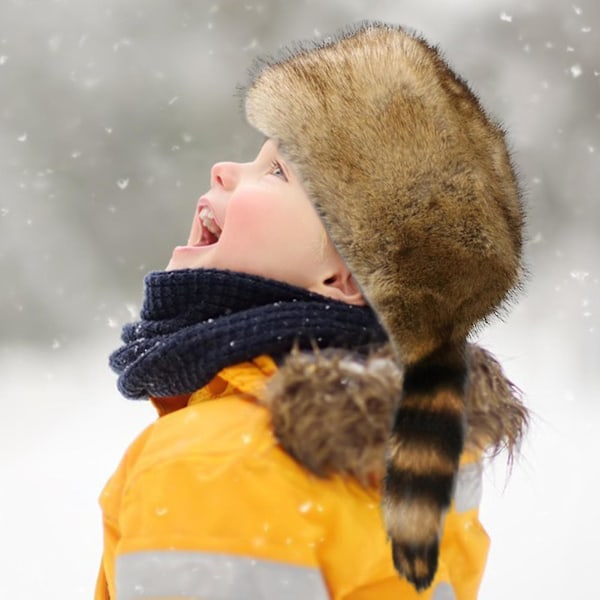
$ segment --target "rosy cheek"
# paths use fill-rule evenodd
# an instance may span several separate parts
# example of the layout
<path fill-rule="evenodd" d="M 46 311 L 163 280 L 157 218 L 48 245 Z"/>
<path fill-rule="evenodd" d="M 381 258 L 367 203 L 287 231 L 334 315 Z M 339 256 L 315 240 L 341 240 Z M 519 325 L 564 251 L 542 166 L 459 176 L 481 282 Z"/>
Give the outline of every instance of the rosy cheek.
<path fill-rule="evenodd" d="M 282 222 L 281 213 L 281 204 L 277 204 L 277 199 L 270 198 L 268 194 L 251 191 L 247 191 L 232 198 L 228 207 L 225 224 L 222 237 L 233 247 L 244 247 L 250 239 L 256 244 L 263 243 L 277 235 Z"/>

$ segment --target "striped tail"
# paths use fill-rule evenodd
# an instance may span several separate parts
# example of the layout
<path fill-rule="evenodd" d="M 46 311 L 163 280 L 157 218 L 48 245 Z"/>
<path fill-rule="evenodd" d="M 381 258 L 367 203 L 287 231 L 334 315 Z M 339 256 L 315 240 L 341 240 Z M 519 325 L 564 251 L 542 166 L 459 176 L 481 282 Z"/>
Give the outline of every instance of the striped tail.
<path fill-rule="evenodd" d="M 396 570 L 419 590 L 429 587 L 436 573 L 443 517 L 450 504 L 464 442 L 465 428 L 464 399 L 468 369 L 464 342 L 444 346 L 422 359 L 406 367 L 401 401 L 395 416 L 388 448 L 387 472 L 384 483 L 383 512 L 392 545 L 393 560 Z"/>

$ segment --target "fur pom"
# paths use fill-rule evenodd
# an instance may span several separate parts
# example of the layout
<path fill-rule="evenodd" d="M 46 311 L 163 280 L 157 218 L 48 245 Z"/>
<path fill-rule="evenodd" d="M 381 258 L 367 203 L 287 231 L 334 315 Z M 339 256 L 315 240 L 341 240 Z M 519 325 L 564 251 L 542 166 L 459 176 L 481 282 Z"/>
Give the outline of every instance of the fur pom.
<path fill-rule="evenodd" d="M 385 470 L 385 453 L 392 420 L 402 388 L 402 375 L 388 347 L 365 358 L 345 351 L 293 352 L 270 382 L 262 401 L 271 411 L 275 434 L 286 451 L 316 476 L 325 477 L 336 473 L 354 477 L 365 486 L 378 485 Z M 468 348 L 470 363 L 466 401 L 467 434 L 465 448 L 493 456 L 506 449 L 511 463 L 528 424 L 528 411 L 522 402 L 520 390 L 507 378 L 493 354 L 472 343 Z"/>

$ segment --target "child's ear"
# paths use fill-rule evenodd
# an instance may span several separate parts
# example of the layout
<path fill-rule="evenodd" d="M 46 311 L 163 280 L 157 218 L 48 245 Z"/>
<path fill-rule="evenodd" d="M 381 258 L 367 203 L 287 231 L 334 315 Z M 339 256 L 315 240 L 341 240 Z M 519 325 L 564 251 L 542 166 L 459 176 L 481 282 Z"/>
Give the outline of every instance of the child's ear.
<path fill-rule="evenodd" d="M 311 290 L 340 301 L 350 304 L 361 305 L 365 305 L 366 302 L 360 289 L 351 272 L 344 266 L 338 269 L 320 282 L 320 284 Z"/>

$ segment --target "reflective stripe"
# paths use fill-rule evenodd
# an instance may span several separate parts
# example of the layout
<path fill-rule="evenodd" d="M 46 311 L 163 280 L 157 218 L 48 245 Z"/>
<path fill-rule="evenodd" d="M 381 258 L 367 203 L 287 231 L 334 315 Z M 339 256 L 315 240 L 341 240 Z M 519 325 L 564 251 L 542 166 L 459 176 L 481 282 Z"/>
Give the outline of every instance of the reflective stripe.
<path fill-rule="evenodd" d="M 458 472 L 454 495 L 455 509 L 459 513 L 478 508 L 482 497 L 482 485 L 483 467 L 480 462 L 476 462 L 461 466 Z"/>
<path fill-rule="evenodd" d="M 432 600 L 457 600 L 452 587 L 449 583 L 443 582 L 438 584 L 435 588 L 433 593 Z"/>
<path fill-rule="evenodd" d="M 277 562 L 223 554 L 185 551 L 147 551 L 120 555 L 116 562 L 116 600 L 145 599 L 226 600 L 288 600 L 328 600 L 329 596 L 320 571 L 316 568 L 296 566 Z"/>

